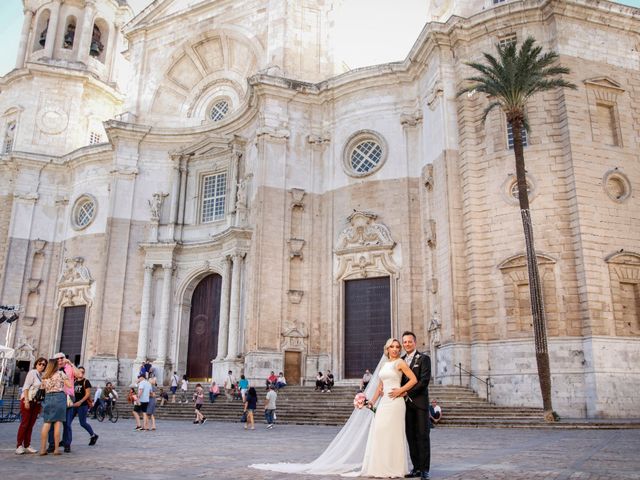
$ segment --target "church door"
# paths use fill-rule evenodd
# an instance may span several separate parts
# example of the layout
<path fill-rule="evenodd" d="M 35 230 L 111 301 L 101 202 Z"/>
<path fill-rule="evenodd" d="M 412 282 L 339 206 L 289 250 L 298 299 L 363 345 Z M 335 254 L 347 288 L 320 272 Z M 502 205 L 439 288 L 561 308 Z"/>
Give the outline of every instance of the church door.
<path fill-rule="evenodd" d="M 187 365 L 187 376 L 194 379 L 204 379 L 211 377 L 211 360 L 215 358 L 217 354 L 220 309 L 221 289 L 222 280 L 220 275 L 213 274 L 206 277 L 197 285 L 192 296 L 190 320 Z"/>
<path fill-rule="evenodd" d="M 301 377 L 301 358 L 302 356 L 300 352 L 292 351 L 285 351 L 284 374 L 285 379 L 288 385 L 299 385 Z"/>
<path fill-rule="evenodd" d="M 67 355 L 71 362 L 77 366 L 81 365 L 81 359 L 86 308 L 86 305 L 65 307 L 63 313 L 63 319 L 60 346 L 60 351 Z"/>
<path fill-rule="evenodd" d="M 345 281 L 345 295 L 344 366 L 345 378 L 361 378 L 364 373 L 365 369 L 374 370 L 382 355 L 385 342 L 391 335 L 391 314 L 390 277 L 379 277 Z"/>

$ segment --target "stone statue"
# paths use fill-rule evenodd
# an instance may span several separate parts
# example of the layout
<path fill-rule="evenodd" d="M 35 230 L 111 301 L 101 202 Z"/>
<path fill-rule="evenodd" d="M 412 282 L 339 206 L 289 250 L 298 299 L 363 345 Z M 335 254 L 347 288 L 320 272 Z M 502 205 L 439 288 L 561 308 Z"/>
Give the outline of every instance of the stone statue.
<path fill-rule="evenodd" d="M 148 200 L 148 204 L 150 209 L 151 219 L 158 221 L 160 218 L 163 203 L 165 197 L 169 194 L 161 192 L 155 192 L 153 196 L 152 200 Z"/>
<path fill-rule="evenodd" d="M 247 208 L 247 193 L 248 183 L 251 176 L 245 176 L 237 185 L 236 204 L 236 208 Z"/>

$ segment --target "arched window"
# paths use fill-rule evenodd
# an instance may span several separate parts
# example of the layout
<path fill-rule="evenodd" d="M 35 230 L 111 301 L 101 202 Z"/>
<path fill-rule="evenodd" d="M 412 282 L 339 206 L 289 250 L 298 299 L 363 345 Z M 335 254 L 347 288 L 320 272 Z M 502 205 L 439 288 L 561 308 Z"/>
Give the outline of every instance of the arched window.
<path fill-rule="evenodd" d="M 93 25 L 91 42 L 90 43 L 89 52 L 90 56 L 98 60 L 103 63 L 105 63 L 109 34 L 109 28 L 107 23 L 101 19 L 97 19 Z"/>
<path fill-rule="evenodd" d="M 38 18 L 36 27 L 35 31 L 35 35 L 33 47 L 34 52 L 38 50 L 44 49 L 46 43 L 46 39 L 48 30 L 48 26 L 50 17 L 50 12 L 47 8 L 40 13 Z"/>
<path fill-rule="evenodd" d="M 75 37 L 76 27 L 76 18 L 73 16 L 68 16 L 65 23 L 65 27 L 63 43 L 63 49 L 73 49 Z"/>

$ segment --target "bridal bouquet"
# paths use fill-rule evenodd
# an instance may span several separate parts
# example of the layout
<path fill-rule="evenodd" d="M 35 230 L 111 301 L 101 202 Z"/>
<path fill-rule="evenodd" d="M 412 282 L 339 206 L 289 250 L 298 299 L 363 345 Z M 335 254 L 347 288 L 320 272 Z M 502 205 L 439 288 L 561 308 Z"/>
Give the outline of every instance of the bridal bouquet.
<path fill-rule="evenodd" d="M 364 408 L 367 404 L 368 402 L 366 396 L 361 392 L 356 394 L 353 401 L 354 407 L 355 408 L 360 409 Z"/>

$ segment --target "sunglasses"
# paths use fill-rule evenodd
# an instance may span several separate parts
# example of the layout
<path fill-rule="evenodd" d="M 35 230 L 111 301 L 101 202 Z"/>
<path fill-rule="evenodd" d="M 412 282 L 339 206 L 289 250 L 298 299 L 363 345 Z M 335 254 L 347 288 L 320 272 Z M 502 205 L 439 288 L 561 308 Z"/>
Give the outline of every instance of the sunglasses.
<path fill-rule="evenodd" d="M 40 362 L 38 363 L 37 364 L 37 365 L 42 366 L 46 366 L 46 363 L 44 362 Z"/>

